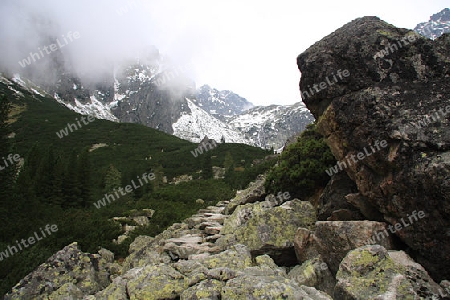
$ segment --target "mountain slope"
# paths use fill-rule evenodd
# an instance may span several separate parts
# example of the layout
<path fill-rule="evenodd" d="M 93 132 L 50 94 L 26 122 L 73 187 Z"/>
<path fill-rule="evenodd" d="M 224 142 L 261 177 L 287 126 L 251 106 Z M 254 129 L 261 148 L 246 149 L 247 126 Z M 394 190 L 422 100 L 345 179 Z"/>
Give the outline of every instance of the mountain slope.
<path fill-rule="evenodd" d="M 194 104 L 192 100 L 186 98 L 190 113 L 184 113 L 173 125 L 173 132 L 175 136 L 181 136 L 185 139 L 195 142 L 200 142 L 207 134 L 208 138 L 216 140 L 217 142 L 224 138 L 226 143 L 238 143 L 249 144 L 248 138 L 236 131 L 234 128 L 215 118 L 199 107 Z"/>
<path fill-rule="evenodd" d="M 295 104 L 282 106 L 280 105 L 258 106 L 246 111 L 239 115 L 231 118 L 230 123 L 232 125 L 241 132 L 245 133 L 248 138 L 258 147 L 279 149 L 283 146 L 288 138 L 304 130 L 306 126 L 315 120 L 301 101 Z"/>
<path fill-rule="evenodd" d="M 204 85 L 197 89 L 196 97 L 193 102 L 212 115 L 220 120 L 225 121 L 232 116 L 238 115 L 251 108 L 255 106 L 246 99 L 236 94 L 231 91 L 227 90 L 220 91 L 207 85 Z"/>
<path fill-rule="evenodd" d="M 244 98 L 228 90 L 220 91 L 205 85 L 196 90 L 195 84 L 189 77 L 190 65 L 186 65 L 182 68 L 171 64 L 169 60 L 161 55 L 155 47 L 150 47 L 137 59 L 131 59 L 105 64 L 101 77 L 93 78 L 88 74 L 78 75 L 62 52 L 44 58 L 50 76 L 35 76 L 37 66 L 33 65 L 28 66 L 24 73 L 11 76 L 26 89 L 32 88 L 50 96 L 75 112 L 117 122 L 138 123 L 193 142 L 198 142 L 206 135 L 217 140 L 224 136 L 226 142 L 241 143 L 267 148 L 273 147 L 278 149 L 284 145 L 286 139 L 302 130 L 311 119 L 307 110 L 297 109 L 297 105 L 291 107 L 287 106 L 273 106 L 255 109 L 251 114 L 258 121 L 252 125 L 246 124 L 246 111 L 254 106 Z M 240 120 L 233 122 L 239 115 L 243 115 Z"/>
<path fill-rule="evenodd" d="M 435 39 L 446 33 L 450 32 L 450 9 L 445 7 L 442 11 L 431 16 L 429 21 L 418 24 L 413 30 L 430 39 Z"/>
<path fill-rule="evenodd" d="M 21 85 L 0 75 L 0 95 L 5 94 L 12 103 L 8 140 L 12 145 L 10 153 L 19 155 L 21 168 L 13 190 L 6 198 L 0 197 L 0 215 L 4 228 L 0 234 L 0 252 L 15 244 L 14 241 L 33 236 L 35 230 L 48 224 L 56 224 L 59 231 L 48 238 L 9 257 L 0 257 L 0 293 L 4 293 L 29 272 L 56 251 L 75 240 L 85 251 L 94 251 L 102 246 L 114 252 L 117 258 L 126 256 L 130 238 L 120 245 L 111 242 L 123 233 L 120 226 L 109 220 L 113 217 L 129 215 L 137 210 L 150 208 L 157 211 L 146 228 L 131 234 L 155 235 L 163 231 L 166 227 L 191 215 L 196 211 L 234 194 L 233 190 L 244 186 L 258 174 L 270 167 L 274 162 L 264 160 L 268 152 L 258 148 L 240 144 L 220 144 L 206 154 L 195 157 L 191 153 L 198 145 L 157 130 L 138 124 L 119 123 L 98 119 L 84 123 L 81 115 L 72 111 L 23 79 Z M 123 189 L 139 176 L 153 171 L 156 178 L 146 185 L 137 188 L 101 209 L 96 209 L 93 204 L 112 192 L 112 186 Z M 239 171 L 227 173 L 227 180 L 201 178 L 208 166 L 224 167 L 226 155 Z M 182 175 L 193 179 L 178 185 L 169 184 Z M 252 166 L 253 160 L 265 161 L 261 164 Z M 57 136 L 62 130 L 66 130 L 66 135 Z M 0 153 L 0 157 L 7 157 L 9 153 Z M 204 201 L 196 202 L 200 198 Z"/>

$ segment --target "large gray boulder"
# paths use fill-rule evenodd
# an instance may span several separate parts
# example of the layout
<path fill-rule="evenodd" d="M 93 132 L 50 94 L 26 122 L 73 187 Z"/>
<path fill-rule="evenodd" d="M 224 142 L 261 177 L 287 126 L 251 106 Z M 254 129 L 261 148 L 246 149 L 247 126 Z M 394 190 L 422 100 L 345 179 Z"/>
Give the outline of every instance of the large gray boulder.
<path fill-rule="evenodd" d="M 334 276 L 339 269 L 339 265 L 348 252 L 359 247 L 370 244 L 378 244 L 383 246 L 388 249 L 396 249 L 393 234 L 388 232 L 388 227 L 386 223 L 369 221 L 317 221 L 314 232 L 303 229 L 298 229 L 295 239 L 295 250 L 298 258 L 301 263 L 309 259 L 312 259 L 319 255 L 327 264 Z"/>
<path fill-rule="evenodd" d="M 415 257 L 438 281 L 450 277 L 450 240 L 447 235 L 450 224 L 450 124 L 449 118 L 450 78 L 450 34 L 444 35 L 433 41 L 427 39 L 409 30 L 397 28 L 375 17 L 363 17 L 350 22 L 313 45 L 298 57 L 297 64 L 302 74 L 300 87 L 304 102 L 318 121 L 317 128 L 324 137 L 337 161 L 341 163 L 336 172 L 345 172 L 355 183 L 361 197 L 370 204 L 392 225 L 405 221 L 409 225 L 396 234 L 412 250 Z M 412 215 L 424 211 L 426 217 L 419 220 Z M 318 92 L 313 90 L 314 86 L 321 88 Z"/>

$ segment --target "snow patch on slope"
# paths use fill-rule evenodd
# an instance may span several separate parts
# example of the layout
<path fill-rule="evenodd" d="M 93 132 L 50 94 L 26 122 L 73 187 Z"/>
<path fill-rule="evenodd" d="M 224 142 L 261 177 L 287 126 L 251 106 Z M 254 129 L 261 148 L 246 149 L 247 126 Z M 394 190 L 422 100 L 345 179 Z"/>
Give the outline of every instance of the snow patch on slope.
<path fill-rule="evenodd" d="M 266 124 L 272 128 L 270 129 L 275 129 L 275 123 L 284 119 L 287 114 L 300 113 L 306 113 L 309 111 L 303 103 L 297 103 L 293 105 L 285 105 L 281 106 L 277 105 L 272 105 L 265 107 L 256 107 L 245 112 L 240 115 L 234 117 L 230 122 L 233 126 L 245 132 L 249 130 L 254 127 L 262 127 Z"/>
<path fill-rule="evenodd" d="M 191 113 L 184 113 L 172 126 L 175 136 L 188 140 L 192 142 L 199 143 L 204 137 L 206 135 L 211 139 L 218 141 L 220 141 L 223 135 L 227 143 L 241 143 L 250 145 L 254 145 L 241 134 L 231 127 L 217 119 L 213 117 L 205 111 L 193 103 L 190 99 L 186 98 Z"/>
<path fill-rule="evenodd" d="M 25 79 L 25 80 L 21 78 L 20 74 L 14 74 L 12 78 L 11 78 L 15 83 L 19 85 L 24 89 L 33 94 L 45 97 L 46 93 L 45 91 L 44 91 L 37 85 L 31 81 L 27 79 Z M 9 88 L 12 90 L 16 92 L 16 93 L 21 93 L 17 91 L 16 91 L 12 88 Z"/>
<path fill-rule="evenodd" d="M 112 114 L 110 110 L 110 106 L 99 101 L 97 99 L 94 95 L 90 97 L 91 103 L 83 104 L 76 99 L 74 99 L 75 105 L 70 104 L 63 101 L 59 95 L 55 93 L 54 98 L 60 103 L 64 105 L 70 109 L 80 114 L 85 115 L 91 115 L 98 119 L 103 119 L 118 122 L 118 119 Z"/>

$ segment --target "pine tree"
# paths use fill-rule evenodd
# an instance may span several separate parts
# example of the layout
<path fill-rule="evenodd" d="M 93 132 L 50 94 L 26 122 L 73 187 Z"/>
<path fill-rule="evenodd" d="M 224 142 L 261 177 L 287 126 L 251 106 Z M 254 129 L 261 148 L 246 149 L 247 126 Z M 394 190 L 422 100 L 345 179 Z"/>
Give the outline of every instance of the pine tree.
<path fill-rule="evenodd" d="M 79 206 L 86 207 L 90 204 L 91 200 L 92 183 L 91 182 L 91 167 L 88 155 L 88 151 L 86 148 L 80 155 L 78 161 L 78 171 L 77 173 L 78 177 L 78 181 L 80 188 L 80 198 L 78 202 Z"/>
<path fill-rule="evenodd" d="M 224 167 L 226 172 L 230 171 L 233 167 L 234 169 L 234 160 L 230 152 L 228 151 L 227 151 L 225 156 L 224 163 Z"/>
<path fill-rule="evenodd" d="M 79 198 L 81 197 L 81 192 L 80 185 L 77 174 L 78 162 L 78 157 L 76 152 L 72 151 L 65 171 L 64 178 L 63 190 L 64 198 L 64 202 L 62 206 L 64 208 L 73 208 L 77 206 L 79 202 Z"/>
<path fill-rule="evenodd" d="M 213 178 L 213 174 L 212 165 L 211 155 L 206 154 L 203 162 L 202 171 L 202 175 L 203 179 L 209 179 Z"/>
<path fill-rule="evenodd" d="M 122 176 L 119 170 L 112 164 L 111 163 L 106 173 L 104 182 L 105 186 L 105 190 L 104 191 L 105 193 L 109 193 L 115 189 L 121 187 Z"/>
<path fill-rule="evenodd" d="M 43 154 L 43 158 L 40 160 L 35 177 L 36 181 L 36 194 L 39 198 L 42 203 L 54 204 L 54 192 L 53 183 L 55 179 L 56 173 L 55 174 L 57 161 L 54 151 L 53 146 L 50 146 Z"/>
<path fill-rule="evenodd" d="M 18 208 L 22 213 L 27 214 L 27 212 L 37 212 L 39 205 L 36 195 L 36 175 L 38 167 L 41 157 L 41 153 L 37 143 L 36 143 L 30 149 L 25 157 L 24 162 L 17 179 L 15 186 L 15 193 L 19 199 L 17 205 Z"/>
<path fill-rule="evenodd" d="M 157 189 L 163 184 L 164 180 L 164 169 L 162 165 L 158 164 L 154 169 L 154 173 L 156 178 L 152 181 L 151 182 L 151 191 L 153 191 L 155 189 Z"/>
<path fill-rule="evenodd" d="M 65 163 L 61 155 L 55 155 L 53 174 L 52 183 L 51 181 L 52 190 L 51 195 L 49 201 L 54 205 L 60 207 L 63 205 L 64 199 L 64 192 L 63 190 L 65 170 Z"/>
<path fill-rule="evenodd" d="M 9 131 L 8 118 L 11 105 L 8 99 L 4 94 L 0 99 L 0 165 L 3 169 L 0 170 L 0 206 L 3 212 L 7 214 L 7 208 L 11 206 L 11 201 L 13 193 L 15 177 L 17 173 L 17 166 L 7 161 L 8 167 L 3 160 L 7 159 L 8 155 L 13 154 L 10 140 L 8 137 Z"/>

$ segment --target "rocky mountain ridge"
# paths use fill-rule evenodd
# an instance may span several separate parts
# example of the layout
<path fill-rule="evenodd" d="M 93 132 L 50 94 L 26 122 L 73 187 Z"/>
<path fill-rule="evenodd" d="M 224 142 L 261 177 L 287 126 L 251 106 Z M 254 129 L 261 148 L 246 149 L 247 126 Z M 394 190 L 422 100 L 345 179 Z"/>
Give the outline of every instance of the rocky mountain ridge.
<path fill-rule="evenodd" d="M 444 34 L 450 32 L 450 9 L 445 7 L 442 11 L 431 16 L 429 22 L 423 22 L 417 25 L 413 30 L 420 34 L 434 40 Z"/>
<path fill-rule="evenodd" d="M 232 121 L 239 116 L 247 119 L 246 110 L 255 106 L 244 98 L 228 90 L 220 91 L 205 85 L 197 89 L 189 76 L 190 72 L 194 67 L 192 63 L 181 66 L 177 66 L 170 62 L 152 46 L 136 60 L 129 59 L 106 67 L 102 78 L 81 79 L 65 60 L 63 54 L 59 52 L 50 58 L 48 63 L 54 83 L 49 83 L 48 78 L 32 76 L 32 65 L 22 74 L 4 76 L 6 80 L 13 80 L 19 83 L 25 88 L 47 94 L 62 104 L 79 113 L 118 122 L 139 123 L 196 143 L 206 135 L 218 141 L 223 137 L 227 143 L 242 143 L 263 148 L 280 148 L 284 145 L 286 138 L 294 135 L 311 122 L 311 116 L 303 104 L 299 102 L 292 106 L 293 110 L 288 113 L 290 119 L 284 120 L 290 106 L 275 106 L 280 109 L 267 109 L 259 107 L 252 112 L 253 117 L 261 111 L 262 116 L 257 118 L 251 128 L 236 127 Z M 296 108 L 302 105 L 302 109 Z"/>

